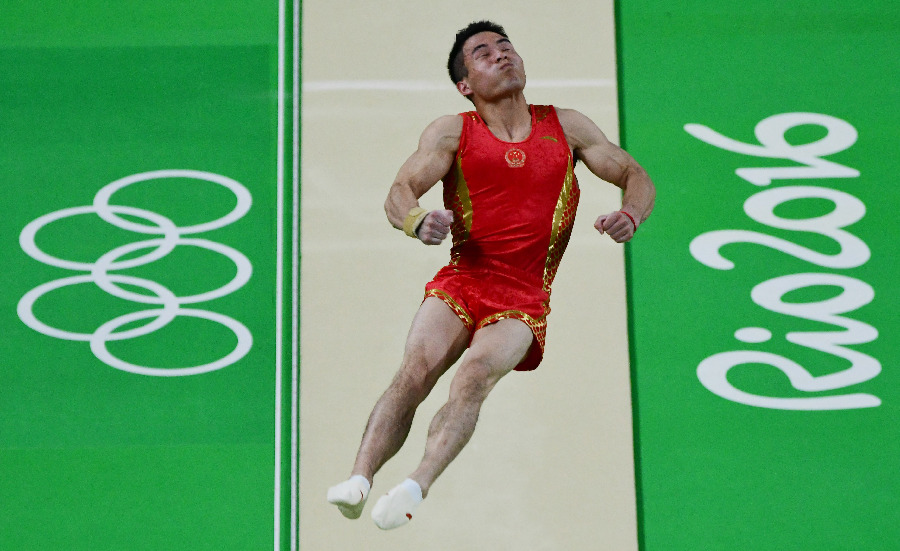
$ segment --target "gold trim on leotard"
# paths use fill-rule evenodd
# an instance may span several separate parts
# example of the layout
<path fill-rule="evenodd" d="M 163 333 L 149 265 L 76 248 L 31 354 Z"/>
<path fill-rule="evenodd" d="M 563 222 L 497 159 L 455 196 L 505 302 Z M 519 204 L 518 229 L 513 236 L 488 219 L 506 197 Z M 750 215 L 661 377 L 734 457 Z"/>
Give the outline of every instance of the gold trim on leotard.
<path fill-rule="evenodd" d="M 438 298 L 448 305 L 456 314 L 464 324 L 467 330 L 472 331 L 475 327 L 475 322 L 466 310 L 456 302 L 456 300 L 447 293 L 439 289 L 433 289 L 426 292 L 425 298 L 432 296 Z"/>
<path fill-rule="evenodd" d="M 467 182 L 461 165 L 462 159 L 458 155 L 455 165 L 455 192 L 450 207 L 454 213 L 454 219 L 451 225 L 451 231 L 453 238 L 453 249 L 457 249 L 458 246 L 468 241 L 472 227 L 473 221 L 473 209 Z M 451 256 L 451 264 L 456 264 L 458 261 L 458 254 Z"/>
<path fill-rule="evenodd" d="M 516 310 L 508 310 L 496 313 L 481 320 L 475 329 L 477 330 L 503 319 L 517 319 L 524 322 L 530 328 L 542 351 L 544 350 L 546 339 L 546 331 L 547 327 L 546 318 L 549 308 L 546 303 L 544 306 L 544 314 L 539 320 L 523 312 Z"/>
<path fill-rule="evenodd" d="M 549 293 L 561 260 L 571 235 L 579 197 L 580 193 L 574 173 L 571 153 L 570 153 L 564 182 L 555 209 L 552 224 L 552 230 L 543 277 L 543 290 Z"/>

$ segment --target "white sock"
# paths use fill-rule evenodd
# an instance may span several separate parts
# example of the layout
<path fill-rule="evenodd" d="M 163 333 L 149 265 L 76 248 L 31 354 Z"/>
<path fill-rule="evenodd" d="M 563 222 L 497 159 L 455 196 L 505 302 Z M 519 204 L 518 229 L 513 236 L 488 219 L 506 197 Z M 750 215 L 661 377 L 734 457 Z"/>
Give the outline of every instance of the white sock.
<path fill-rule="evenodd" d="M 327 495 L 328 502 L 336 505 L 340 511 L 346 518 L 353 519 L 359 518 L 365 505 L 371 487 L 369 482 L 363 475 L 354 475 L 349 479 L 339 484 L 329 488 Z"/>
<path fill-rule="evenodd" d="M 376 525 L 383 530 L 393 529 L 408 523 L 417 507 L 423 500 L 421 487 L 413 479 L 407 479 L 379 499 L 372 511 L 372 517 Z"/>

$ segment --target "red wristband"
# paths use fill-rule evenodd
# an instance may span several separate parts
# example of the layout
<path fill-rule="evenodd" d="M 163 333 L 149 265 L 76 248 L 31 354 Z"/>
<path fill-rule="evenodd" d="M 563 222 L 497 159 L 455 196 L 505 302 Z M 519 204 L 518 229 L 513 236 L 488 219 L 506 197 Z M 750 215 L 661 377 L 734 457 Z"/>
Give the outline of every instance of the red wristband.
<path fill-rule="evenodd" d="M 627 216 L 632 223 L 634 227 L 634 231 L 635 233 L 637 229 L 637 225 L 634 218 L 627 212 L 623 210 L 620 210 L 621 213 Z"/>

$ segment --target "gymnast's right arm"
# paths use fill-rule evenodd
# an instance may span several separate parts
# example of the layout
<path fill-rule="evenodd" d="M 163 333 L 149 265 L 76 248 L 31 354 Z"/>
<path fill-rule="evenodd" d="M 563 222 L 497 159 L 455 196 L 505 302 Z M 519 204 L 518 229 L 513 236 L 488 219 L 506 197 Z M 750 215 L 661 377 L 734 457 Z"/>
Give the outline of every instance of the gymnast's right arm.
<path fill-rule="evenodd" d="M 401 167 L 385 201 L 385 211 L 389 221 L 395 228 L 403 230 L 406 221 L 406 231 L 410 230 L 410 225 L 418 222 L 418 227 L 413 229 L 414 235 L 427 245 L 438 245 L 448 236 L 453 218 L 452 211 L 446 210 L 436 210 L 416 215 L 419 206 L 418 199 L 434 186 L 449 170 L 455 158 L 459 143 L 463 122 L 461 117 L 456 114 L 439 118 L 430 124 L 422 133 L 417 149 Z"/>

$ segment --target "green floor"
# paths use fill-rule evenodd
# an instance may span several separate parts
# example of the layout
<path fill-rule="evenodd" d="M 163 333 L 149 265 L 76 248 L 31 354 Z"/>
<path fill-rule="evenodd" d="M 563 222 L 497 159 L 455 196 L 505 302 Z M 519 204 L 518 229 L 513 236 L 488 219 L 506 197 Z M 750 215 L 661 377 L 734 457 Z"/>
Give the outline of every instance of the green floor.
<path fill-rule="evenodd" d="M 694 2 L 623 2 L 617 6 L 624 144 L 651 172 L 659 189 L 657 210 L 628 252 L 642 545 L 644 550 L 897 550 L 900 533 L 896 463 L 900 448 L 896 427 L 900 397 L 897 363 L 896 237 L 900 228 L 895 212 L 900 199 L 896 181 L 900 66 L 896 52 L 900 9 L 892 2 Z"/>
<path fill-rule="evenodd" d="M 76 549 L 266 549 L 279 539 L 288 544 L 290 504 L 290 320 L 281 336 L 276 331 L 278 296 L 290 303 L 290 296 L 277 291 L 279 242 L 277 208 L 291 197 L 278 180 L 278 85 L 279 5 L 275 2 L 228 2 L 204 7 L 175 2 L 145 2 L 116 6 L 100 1 L 48 8 L 24 1 L 4 7 L 0 25 L 0 183 L 6 208 L 0 223 L 3 255 L 0 360 L 0 491 L 0 550 Z M 128 176 L 163 170 L 186 170 L 203 172 L 156 174 L 114 190 L 108 185 Z M 285 423 L 276 424 L 276 401 L 286 405 Z M 277 340 L 284 342 L 285 362 L 276 362 Z M 30 244 L 18 242 L 27 227 L 35 229 Z M 288 458 L 276 475 L 277 457 Z M 109 207 L 99 208 L 105 188 Z M 23 319 L 22 301 L 31 305 Z M 105 326 L 105 340 L 95 336 Z"/>

